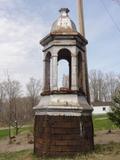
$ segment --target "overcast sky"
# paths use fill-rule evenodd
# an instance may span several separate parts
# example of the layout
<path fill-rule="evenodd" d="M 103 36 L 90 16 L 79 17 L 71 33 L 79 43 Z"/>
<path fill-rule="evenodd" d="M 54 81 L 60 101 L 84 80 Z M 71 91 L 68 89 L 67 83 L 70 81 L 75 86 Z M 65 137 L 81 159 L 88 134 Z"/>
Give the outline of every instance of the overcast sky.
<path fill-rule="evenodd" d="M 0 0 L 0 80 L 8 72 L 13 78 L 18 80 L 22 82 L 22 84 L 27 82 L 30 77 L 38 78 L 42 78 L 42 49 L 39 43 L 40 39 L 50 32 L 51 26 L 56 19 L 59 15 L 58 10 L 62 7 L 68 7 L 70 10 L 70 16 L 73 21 L 77 24 L 76 11 L 76 0 Z M 103 0 L 108 10 L 106 10 L 101 2 L 102 0 L 84 0 L 85 27 L 86 33 L 86 38 L 88 39 L 89 43 L 87 47 L 88 60 L 88 64 L 89 70 L 94 69 L 101 70 L 105 72 L 113 71 L 114 72 L 119 73 L 120 69 L 120 3 L 115 2 L 115 0 Z M 109 17 L 112 16 L 112 18 Z"/>

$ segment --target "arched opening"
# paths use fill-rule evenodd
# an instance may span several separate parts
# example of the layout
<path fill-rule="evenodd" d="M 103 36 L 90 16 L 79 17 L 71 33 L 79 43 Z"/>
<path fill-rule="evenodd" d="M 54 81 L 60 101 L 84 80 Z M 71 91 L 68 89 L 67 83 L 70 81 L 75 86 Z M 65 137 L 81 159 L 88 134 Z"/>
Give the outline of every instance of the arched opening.
<path fill-rule="evenodd" d="M 51 53 L 49 52 L 48 52 L 45 58 L 45 82 L 44 91 L 50 91 L 50 78 L 51 66 L 50 68 L 51 64 L 50 66 L 51 57 Z"/>
<path fill-rule="evenodd" d="M 71 89 L 71 52 L 67 49 L 61 49 L 58 53 L 58 89 L 60 90 L 64 90 Z"/>
<path fill-rule="evenodd" d="M 69 65 L 68 61 L 64 60 L 60 60 L 58 63 L 58 89 L 64 88 L 69 89 Z"/>

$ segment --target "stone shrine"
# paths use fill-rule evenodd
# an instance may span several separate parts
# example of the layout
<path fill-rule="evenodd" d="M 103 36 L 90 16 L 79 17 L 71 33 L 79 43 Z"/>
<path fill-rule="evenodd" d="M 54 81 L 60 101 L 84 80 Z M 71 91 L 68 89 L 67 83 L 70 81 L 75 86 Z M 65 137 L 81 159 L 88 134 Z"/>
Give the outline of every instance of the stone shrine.
<path fill-rule="evenodd" d="M 86 85 L 86 72 L 85 68 L 87 63 L 84 55 L 86 46 L 88 42 L 79 32 L 77 32 L 76 26 L 69 16 L 69 9 L 63 7 L 60 11 L 60 15 L 58 19 L 54 22 L 52 26 L 51 31 L 47 36 L 40 41 L 40 44 L 45 48 L 43 49 L 44 55 L 44 71 L 43 90 L 41 94 L 41 99 L 38 105 L 34 107 L 35 115 L 34 138 L 34 151 L 36 155 L 41 156 L 55 156 L 74 155 L 78 153 L 85 152 L 93 150 L 94 146 L 93 133 L 92 112 L 92 108 L 89 103 L 87 91 L 89 90 L 88 85 Z M 58 62 L 63 59 L 68 61 L 69 67 L 69 88 L 58 89 Z"/>

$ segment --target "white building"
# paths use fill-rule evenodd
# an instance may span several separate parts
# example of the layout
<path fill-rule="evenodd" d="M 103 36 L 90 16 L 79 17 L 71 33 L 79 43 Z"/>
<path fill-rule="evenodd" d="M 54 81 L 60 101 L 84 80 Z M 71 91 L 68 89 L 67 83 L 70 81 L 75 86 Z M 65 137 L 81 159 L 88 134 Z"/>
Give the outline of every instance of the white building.
<path fill-rule="evenodd" d="M 93 115 L 106 114 L 109 112 L 110 112 L 111 108 L 110 110 L 110 102 L 99 102 L 95 103 L 92 103 L 93 111 Z"/>

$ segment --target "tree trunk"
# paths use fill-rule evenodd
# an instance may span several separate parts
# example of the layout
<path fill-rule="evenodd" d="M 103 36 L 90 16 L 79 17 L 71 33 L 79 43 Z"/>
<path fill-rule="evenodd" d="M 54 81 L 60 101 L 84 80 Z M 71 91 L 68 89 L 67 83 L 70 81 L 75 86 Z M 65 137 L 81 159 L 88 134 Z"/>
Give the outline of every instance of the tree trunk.
<path fill-rule="evenodd" d="M 11 142 L 11 129 L 10 120 L 9 123 L 9 142 L 11 145 L 12 140 Z"/>

